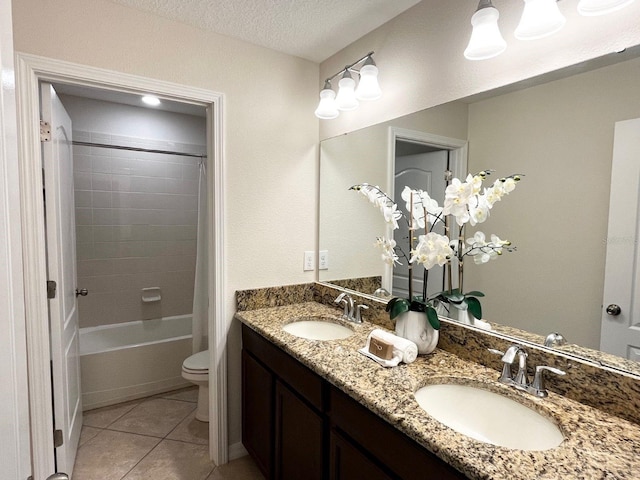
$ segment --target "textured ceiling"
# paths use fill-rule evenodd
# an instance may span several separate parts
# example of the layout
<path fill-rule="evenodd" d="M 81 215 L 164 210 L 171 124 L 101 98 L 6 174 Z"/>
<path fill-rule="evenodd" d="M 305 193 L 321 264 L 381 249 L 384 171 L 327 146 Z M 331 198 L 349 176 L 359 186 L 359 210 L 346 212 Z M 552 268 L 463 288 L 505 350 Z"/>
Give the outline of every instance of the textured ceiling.
<path fill-rule="evenodd" d="M 110 0 L 115 3 L 146 11 L 200 28 L 239 39 L 316 62 L 321 62 L 353 42 L 419 2 L 421 0 Z"/>

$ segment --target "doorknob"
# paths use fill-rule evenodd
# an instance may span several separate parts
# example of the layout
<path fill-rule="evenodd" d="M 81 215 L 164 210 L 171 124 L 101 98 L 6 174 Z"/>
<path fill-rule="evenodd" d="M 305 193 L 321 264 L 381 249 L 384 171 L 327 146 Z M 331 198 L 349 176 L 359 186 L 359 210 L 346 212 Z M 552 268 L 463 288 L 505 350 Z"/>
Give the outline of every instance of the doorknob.
<path fill-rule="evenodd" d="M 63 473 L 56 473 L 46 478 L 48 479 L 45 480 L 69 480 L 69 476 L 67 474 Z"/>
<path fill-rule="evenodd" d="M 619 315 L 621 312 L 621 307 L 615 304 L 611 304 L 606 307 L 606 312 L 608 315 L 615 316 Z"/>
<path fill-rule="evenodd" d="M 88 294 L 88 290 L 85 288 L 81 289 L 76 289 L 75 292 L 76 297 L 81 296 L 87 296 Z"/>

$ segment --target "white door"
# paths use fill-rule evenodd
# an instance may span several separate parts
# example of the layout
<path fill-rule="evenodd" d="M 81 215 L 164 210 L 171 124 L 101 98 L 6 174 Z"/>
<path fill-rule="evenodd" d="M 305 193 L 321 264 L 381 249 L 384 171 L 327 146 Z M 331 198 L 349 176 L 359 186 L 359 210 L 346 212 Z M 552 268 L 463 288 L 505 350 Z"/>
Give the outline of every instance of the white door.
<path fill-rule="evenodd" d="M 56 448 L 56 471 L 72 474 L 82 423 L 82 411 L 80 385 L 78 312 L 75 292 L 76 284 L 75 221 L 71 121 L 51 84 L 41 84 L 41 118 L 50 125 L 51 140 L 42 143 L 45 192 L 45 207 L 48 279 L 57 283 L 56 297 L 49 300 L 49 311 L 54 409 L 54 429 L 62 431 L 62 445 Z"/>
<path fill-rule="evenodd" d="M 615 128 L 609 213 L 608 235 L 606 240 L 606 258 L 600 350 L 633 360 L 640 361 L 640 286 L 640 240 L 638 236 L 640 232 L 639 202 L 640 198 L 640 118 L 615 123 Z"/>
<path fill-rule="evenodd" d="M 444 199 L 444 194 L 446 186 L 445 173 L 448 167 L 448 153 L 445 149 L 433 152 L 399 156 L 395 159 L 394 200 L 400 209 L 406 212 L 405 206 L 406 202 L 400 197 L 405 186 L 425 191 L 442 206 Z M 393 296 L 408 297 L 408 275 L 407 260 L 401 259 L 402 264 L 394 267 L 392 292 Z M 429 272 L 427 291 L 427 295 L 442 291 L 444 287 L 443 281 L 444 269 L 436 265 Z M 424 270 L 423 266 L 417 266 L 413 271 L 413 296 L 422 296 Z M 399 228 L 394 231 L 394 238 L 397 244 L 405 250 L 408 244 L 408 230 L 406 222 L 399 222 Z M 444 227 L 441 223 L 433 230 L 438 233 L 444 234 Z M 416 237 L 425 232 L 415 232 Z"/>

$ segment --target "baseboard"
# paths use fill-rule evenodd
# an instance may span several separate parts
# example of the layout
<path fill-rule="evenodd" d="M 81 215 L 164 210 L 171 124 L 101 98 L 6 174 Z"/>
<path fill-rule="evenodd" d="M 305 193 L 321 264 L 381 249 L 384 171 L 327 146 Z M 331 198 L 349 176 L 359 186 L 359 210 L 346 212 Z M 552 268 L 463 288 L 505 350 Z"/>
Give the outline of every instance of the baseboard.
<path fill-rule="evenodd" d="M 108 391 L 94 392 L 82 392 L 83 411 L 99 408 L 142 398 L 159 394 L 193 385 L 192 383 L 185 380 L 180 376 L 156 382 L 152 382 L 141 385 L 136 385 L 113 389 Z"/>
<path fill-rule="evenodd" d="M 228 450 L 228 455 L 229 461 L 249 455 L 247 451 L 241 442 L 238 442 L 233 444 L 229 445 Z"/>

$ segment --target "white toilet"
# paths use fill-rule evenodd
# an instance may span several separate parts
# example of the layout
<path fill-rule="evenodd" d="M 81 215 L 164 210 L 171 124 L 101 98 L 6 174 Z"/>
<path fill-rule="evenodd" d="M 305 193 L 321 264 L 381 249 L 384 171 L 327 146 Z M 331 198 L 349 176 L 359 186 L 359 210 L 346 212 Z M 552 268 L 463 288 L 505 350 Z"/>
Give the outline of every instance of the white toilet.
<path fill-rule="evenodd" d="M 197 408 L 195 417 L 198 421 L 209 422 L 209 400 L 208 396 L 209 384 L 209 351 L 206 350 L 190 356 L 184 360 L 182 367 L 182 377 L 198 386 L 199 388 Z"/>

